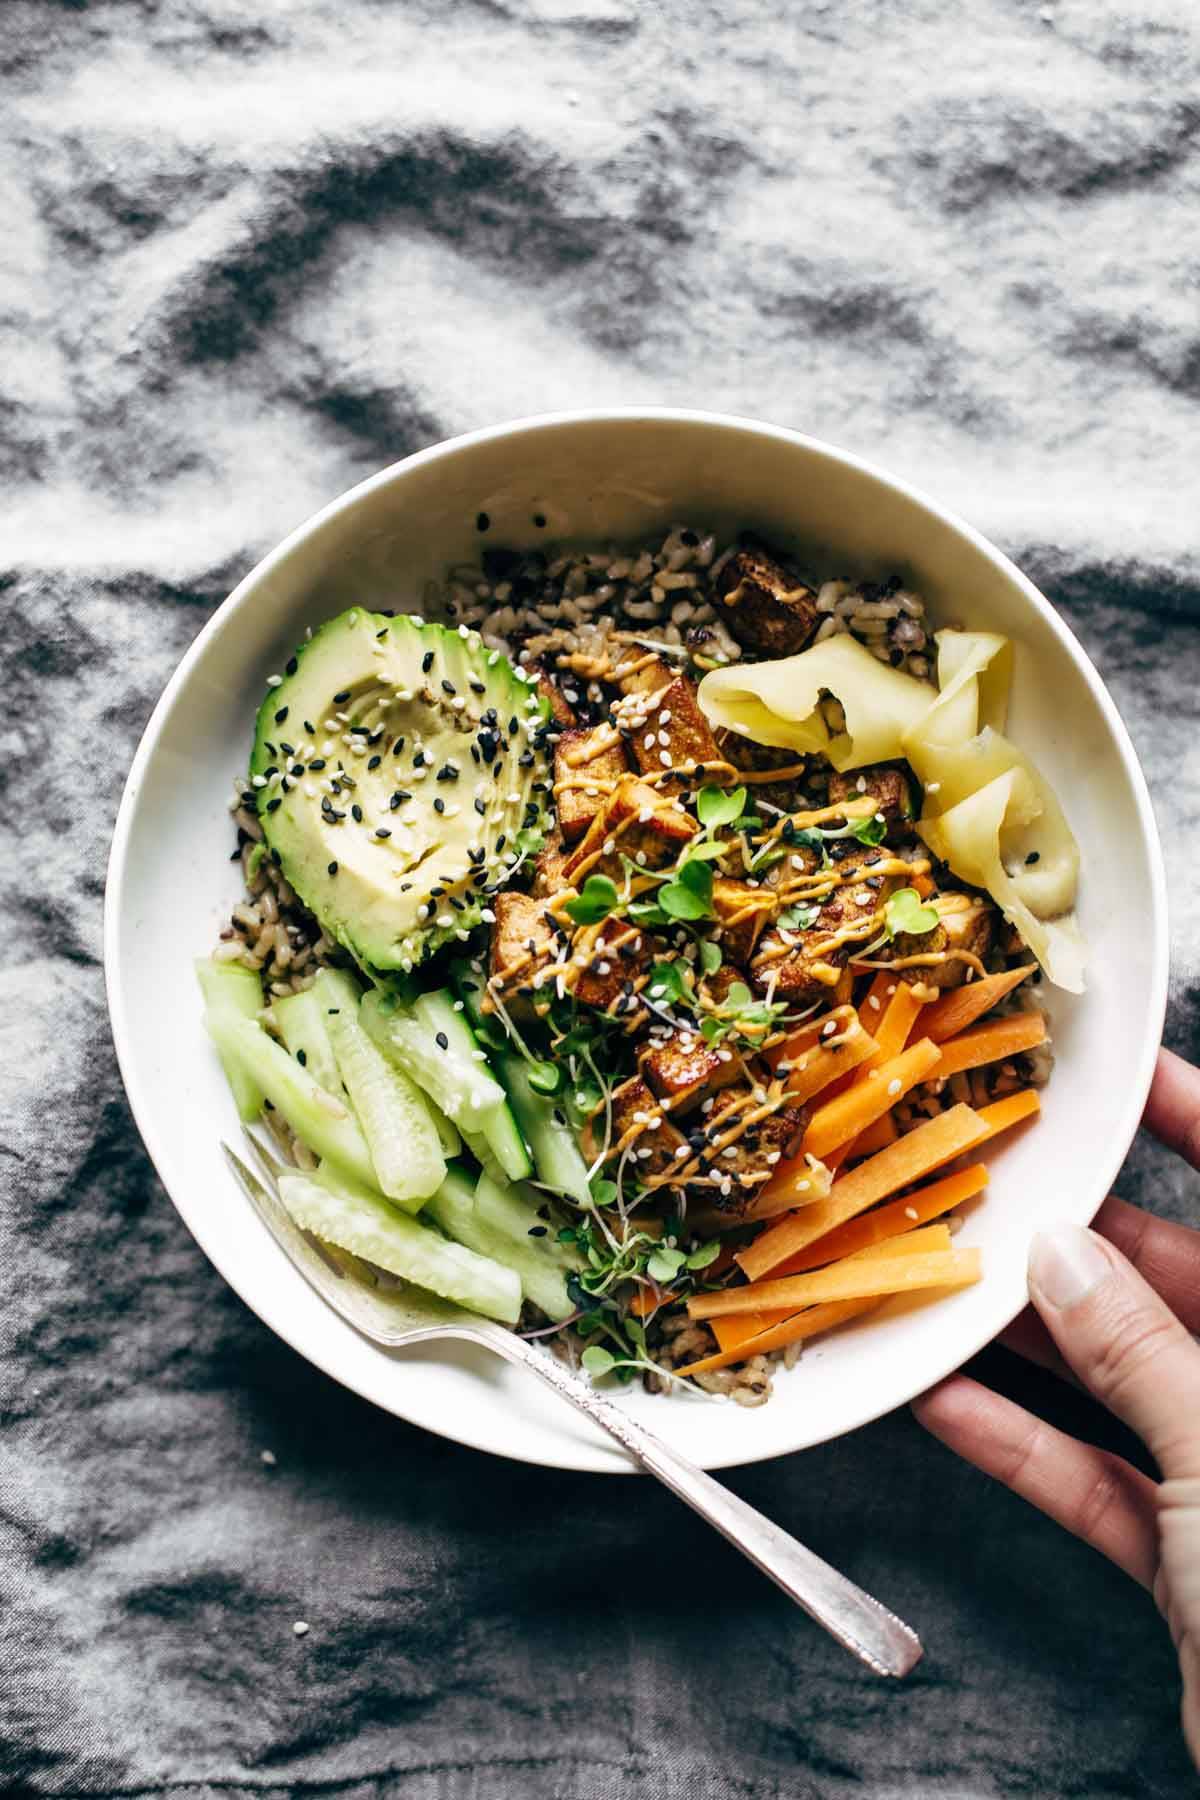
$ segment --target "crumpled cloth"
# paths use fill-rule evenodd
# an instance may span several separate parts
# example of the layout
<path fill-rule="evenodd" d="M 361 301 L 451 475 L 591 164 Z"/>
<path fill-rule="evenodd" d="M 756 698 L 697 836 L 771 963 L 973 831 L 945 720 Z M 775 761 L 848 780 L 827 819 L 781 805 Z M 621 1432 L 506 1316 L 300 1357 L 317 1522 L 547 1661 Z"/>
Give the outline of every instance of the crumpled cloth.
<path fill-rule="evenodd" d="M 1186 0 L 977 0 L 969 7 L 606 0 L 6 0 L 0 19 L 0 323 L 5 841 L 0 1244 L 0 1783 L 14 1796 L 336 1794 L 352 1799 L 991 1800 L 991 1796 L 1173 1796 L 1193 1792 L 1177 1731 L 1175 1659 L 1149 1598 L 895 1415 L 843 1442 L 729 1476 L 731 1484 L 919 1626 L 929 1654 L 903 1687 L 870 1679 L 709 1531 L 655 1485 L 539 1472 L 425 1437 L 339 1390 L 267 1333 L 203 1260 L 156 1182 L 130 1120 L 109 1044 L 99 957 L 101 892 L 111 823 L 136 739 L 176 659 L 233 583 L 287 529 L 363 475 L 444 435 L 516 414 L 586 403 L 679 402 L 766 416 L 860 450 L 944 498 L 1009 550 L 1061 607 L 1108 679 L 1148 768 L 1170 863 L 1175 959 L 1168 1041 L 1194 1054 L 1199 1015 L 1197 479 L 1200 26 Z M 1124 1442 L 1086 1403 L 990 1351 L 986 1374 L 1105 1442 Z M 1137 1147 L 1122 1191 L 1195 1221 L 1197 1189 L 1157 1151 Z"/>

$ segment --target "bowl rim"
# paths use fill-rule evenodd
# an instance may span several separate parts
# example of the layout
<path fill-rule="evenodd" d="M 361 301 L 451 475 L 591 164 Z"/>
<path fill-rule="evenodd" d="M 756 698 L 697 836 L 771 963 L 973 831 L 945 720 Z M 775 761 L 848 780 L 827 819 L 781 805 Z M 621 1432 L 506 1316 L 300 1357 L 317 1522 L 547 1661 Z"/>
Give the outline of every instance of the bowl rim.
<path fill-rule="evenodd" d="M 242 577 L 194 638 L 166 684 L 144 728 L 126 778 L 112 836 L 104 893 L 103 962 L 107 1005 L 118 1066 L 133 1118 L 159 1180 L 194 1241 L 247 1306 L 297 1353 L 341 1385 L 402 1418 L 335 1366 L 336 1357 L 312 1352 L 291 1324 L 244 1289 L 237 1270 L 177 1201 L 163 1172 L 168 1163 L 162 1128 L 138 1082 L 119 966 L 119 930 L 131 836 L 144 777 L 182 692 L 211 645 L 231 627 L 253 592 L 310 536 L 378 490 L 404 480 L 412 471 L 486 442 L 565 427 L 649 422 L 713 428 L 786 443 L 880 483 L 947 527 L 993 565 L 1039 615 L 1082 676 L 1116 746 L 1132 792 L 1150 874 L 1149 926 L 1151 934 L 1150 1020 L 1156 1028 L 1139 1047 L 1133 1076 L 1123 1096 L 1114 1144 L 1123 1145 L 1099 1189 L 1109 1190 L 1133 1142 L 1150 1088 L 1166 1013 L 1169 973 L 1167 886 L 1163 851 L 1147 783 L 1129 733 L 1103 681 L 1074 632 L 1038 588 L 1007 555 L 956 512 L 940 504 L 920 488 L 854 452 L 792 428 L 746 416 L 703 409 L 634 405 L 560 410 L 526 415 L 444 439 L 406 456 L 358 482 L 297 525 Z M 422 1427 L 461 1445 L 538 1466 L 602 1473 L 642 1473 L 640 1467 L 622 1459 L 599 1460 L 565 1440 L 561 1458 L 483 1443 L 446 1425 L 421 1420 Z M 794 1453 L 798 1445 L 740 1451 L 735 1442 L 731 1453 L 704 1458 L 707 1469 L 743 1466 Z M 851 1407 L 839 1437 L 873 1422 L 906 1402 L 889 1399 Z M 990 1328 L 970 1335 L 934 1381 L 944 1379 L 995 1339 Z"/>

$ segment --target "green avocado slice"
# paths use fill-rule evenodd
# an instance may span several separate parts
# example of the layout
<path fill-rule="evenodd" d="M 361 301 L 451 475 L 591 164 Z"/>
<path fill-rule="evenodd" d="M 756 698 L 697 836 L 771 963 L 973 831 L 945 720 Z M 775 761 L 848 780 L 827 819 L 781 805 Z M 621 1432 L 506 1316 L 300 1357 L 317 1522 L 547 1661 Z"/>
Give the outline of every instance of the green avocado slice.
<path fill-rule="evenodd" d="M 444 943 L 462 940 L 488 913 L 488 898 L 539 845 L 550 787 L 545 746 L 549 708 L 532 681 L 466 627 L 454 629 L 407 615 L 389 616 L 354 608 L 326 622 L 290 659 L 260 707 L 249 771 L 264 835 L 288 882 L 330 935 L 368 969 L 409 971 Z"/>

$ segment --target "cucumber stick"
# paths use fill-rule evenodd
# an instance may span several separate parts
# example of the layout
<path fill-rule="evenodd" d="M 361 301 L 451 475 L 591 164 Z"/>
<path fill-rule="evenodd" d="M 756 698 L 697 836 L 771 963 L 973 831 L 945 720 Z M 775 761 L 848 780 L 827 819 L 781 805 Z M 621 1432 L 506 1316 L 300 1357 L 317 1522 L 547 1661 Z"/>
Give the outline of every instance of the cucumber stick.
<path fill-rule="evenodd" d="M 517 1122 L 502 1087 L 497 1084 L 495 1100 L 471 1127 L 483 1137 L 500 1169 L 509 1180 L 520 1180 L 532 1173 L 533 1165 Z M 457 1050 L 476 1067 L 487 1067 L 478 1059 L 485 1054 L 474 1032 L 468 1007 L 462 1001 L 456 1004 L 455 995 L 448 989 L 420 996 L 414 1004 L 414 1014 L 432 1030 L 446 1036 L 452 1050 Z"/>
<path fill-rule="evenodd" d="M 221 1054 L 238 1063 L 307 1146 L 368 1186 L 377 1186 L 377 1176 L 367 1144 L 356 1118 L 344 1102 L 327 1092 L 256 1022 L 209 1010 L 204 1021 Z"/>
<path fill-rule="evenodd" d="M 460 1169 L 451 1169 L 442 1185 L 429 1202 L 427 1210 L 451 1239 L 516 1271 L 524 1296 L 553 1320 L 565 1319 L 574 1309 L 567 1292 L 564 1271 L 525 1233 L 516 1239 L 482 1214 L 470 1181 Z"/>
<path fill-rule="evenodd" d="M 568 1196 L 582 1206 L 591 1207 L 592 1199 L 587 1171 L 575 1134 L 554 1098 L 539 1094 L 530 1083 L 528 1065 L 516 1052 L 507 1052 L 497 1056 L 497 1065 L 519 1127 L 531 1151 L 538 1180 L 553 1191 Z"/>
<path fill-rule="evenodd" d="M 354 1182 L 337 1179 L 323 1167 L 317 1178 L 289 1173 L 278 1178 L 283 1201 L 296 1223 L 322 1240 L 355 1254 L 411 1283 L 472 1310 L 511 1325 L 519 1318 L 522 1290 L 515 1271 L 457 1242 L 447 1242 L 439 1233 L 400 1212 L 375 1193 Z"/>
<path fill-rule="evenodd" d="M 432 1026 L 401 1008 L 390 1006 L 376 994 L 368 994 L 362 1004 L 362 1023 L 377 1046 L 415 1080 L 456 1125 L 476 1129 L 488 1110 L 503 1101 L 503 1090 L 483 1065 L 464 1052 L 462 1046 L 448 1037 L 445 1048 L 436 1039 L 441 1025 Z"/>
<path fill-rule="evenodd" d="M 202 959 L 194 964 L 206 1007 L 211 1015 L 221 1015 L 233 1019 L 256 1020 L 263 1007 L 263 997 L 260 979 L 257 973 L 233 963 Z M 217 1047 L 221 1063 L 234 1097 L 240 1119 L 249 1123 L 262 1113 L 264 1095 L 262 1088 L 238 1060 Z"/>
<path fill-rule="evenodd" d="M 327 1026 L 326 1013 L 317 988 L 308 989 L 273 1001 L 272 1010 L 280 1034 L 289 1052 L 300 1061 L 315 1080 L 330 1093 L 341 1098 L 343 1087 Z"/>
<path fill-rule="evenodd" d="M 369 1146 L 379 1188 L 388 1199 L 415 1212 L 442 1181 L 446 1170 L 436 1128 L 421 1093 L 407 1075 L 382 1053 L 360 1024 L 358 989 L 348 976 L 325 968 L 317 978 L 313 990 L 321 1004 L 338 1069 Z"/>
<path fill-rule="evenodd" d="M 558 1222 L 544 1219 L 538 1211 L 539 1205 L 548 1211 L 544 1197 L 531 1195 L 527 1189 L 498 1181 L 485 1173 L 475 1185 L 475 1206 L 481 1221 L 497 1230 L 519 1245 L 536 1250 L 537 1254 L 567 1273 L 578 1271 L 583 1262 L 578 1252 L 572 1245 L 560 1245 L 557 1240 Z"/>

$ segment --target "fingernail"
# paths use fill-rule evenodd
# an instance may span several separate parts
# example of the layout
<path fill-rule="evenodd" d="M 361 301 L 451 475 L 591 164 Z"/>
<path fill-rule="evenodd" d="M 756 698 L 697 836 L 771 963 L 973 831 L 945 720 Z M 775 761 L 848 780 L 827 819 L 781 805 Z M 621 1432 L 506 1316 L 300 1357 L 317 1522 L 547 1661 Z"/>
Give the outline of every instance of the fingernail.
<path fill-rule="evenodd" d="M 1062 1224 L 1036 1236 L 1031 1248 L 1029 1266 L 1030 1283 L 1051 1306 L 1060 1310 L 1075 1306 L 1096 1288 L 1110 1272 L 1110 1264 L 1093 1235 L 1085 1229 L 1073 1224 Z"/>

